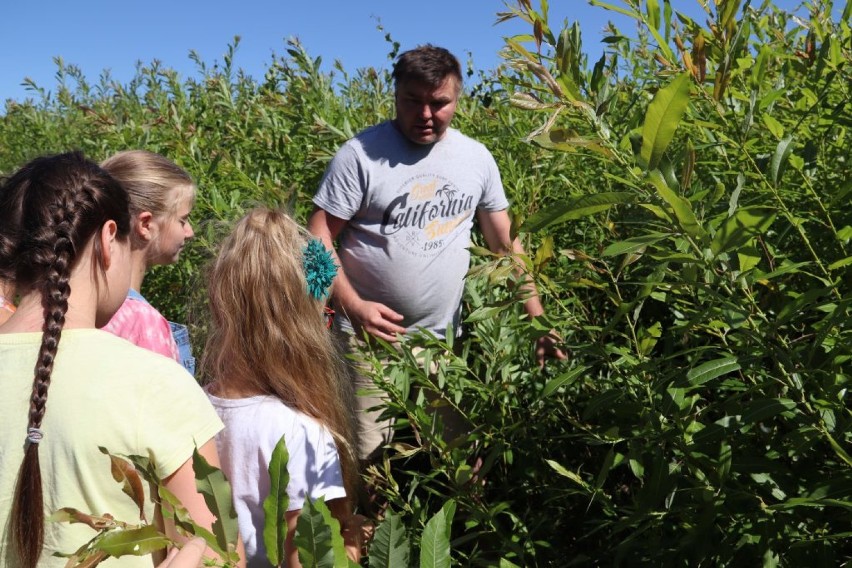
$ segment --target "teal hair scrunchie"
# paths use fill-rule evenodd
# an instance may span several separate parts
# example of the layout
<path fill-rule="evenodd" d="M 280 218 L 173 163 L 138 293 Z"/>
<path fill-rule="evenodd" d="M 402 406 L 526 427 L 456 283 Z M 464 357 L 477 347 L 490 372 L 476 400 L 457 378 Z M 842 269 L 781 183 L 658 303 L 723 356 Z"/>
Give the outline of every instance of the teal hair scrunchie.
<path fill-rule="evenodd" d="M 303 256 L 303 267 L 306 279 L 308 293 L 314 298 L 318 300 L 327 296 L 330 287 L 337 273 L 337 266 L 334 262 L 331 252 L 327 250 L 319 239 L 311 239 L 302 250 Z"/>

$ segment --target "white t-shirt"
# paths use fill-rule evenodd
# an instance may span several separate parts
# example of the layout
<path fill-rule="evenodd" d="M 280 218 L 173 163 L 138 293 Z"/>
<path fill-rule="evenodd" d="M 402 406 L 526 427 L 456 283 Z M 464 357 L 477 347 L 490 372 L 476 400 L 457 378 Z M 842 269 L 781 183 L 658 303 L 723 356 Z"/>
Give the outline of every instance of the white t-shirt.
<path fill-rule="evenodd" d="M 346 496 L 337 449 L 330 433 L 314 419 L 287 406 L 276 397 L 263 395 L 239 399 L 224 399 L 208 394 L 209 399 L 226 427 L 216 438 L 222 469 L 231 482 L 241 537 L 244 541 L 248 567 L 269 566 L 263 541 L 264 514 L 262 505 L 270 490 L 269 465 L 274 448 L 283 435 L 289 455 L 288 468 L 290 479 L 287 489 L 290 511 L 301 509 L 306 499 L 314 500 L 324 496 L 326 501 Z"/>

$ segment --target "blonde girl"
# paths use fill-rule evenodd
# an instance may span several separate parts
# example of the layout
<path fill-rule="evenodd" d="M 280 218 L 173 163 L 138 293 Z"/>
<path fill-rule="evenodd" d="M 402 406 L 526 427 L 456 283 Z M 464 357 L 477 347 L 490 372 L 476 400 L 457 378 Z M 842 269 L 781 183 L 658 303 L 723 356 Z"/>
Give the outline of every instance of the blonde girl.
<path fill-rule="evenodd" d="M 226 428 L 217 438 L 223 469 L 233 486 L 241 533 L 250 566 L 268 566 L 262 535 L 264 520 L 262 504 L 270 489 L 268 466 L 272 451 L 283 435 L 288 449 L 290 511 L 285 516 L 290 529 L 285 544 L 287 568 L 300 566 L 293 540 L 296 520 L 305 500 L 323 496 L 341 522 L 350 556 L 357 560 L 360 517 L 352 516 L 348 497 L 356 492 L 357 466 L 353 451 L 351 406 L 343 366 L 324 318 L 322 299 L 336 270 L 328 253 L 317 240 L 311 243 L 307 232 L 283 212 L 258 207 L 243 217 L 223 243 L 209 273 L 209 302 L 212 313 L 212 330 L 205 348 L 203 368 L 212 379 L 207 391 Z"/>
<path fill-rule="evenodd" d="M 6 180 L 0 192 L 0 279 L 15 283 L 20 300 L 17 311 L 0 328 L 0 538 L 0 566 L 61 567 L 68 561 L 53 554 L 73 552 L 96 535 L 86 524 L 45 522 L 46 516 L 64 506 L 98 514 L 109 513 L 124 521 L 139 519 L 140 509 L 112 477 L 109 457 L 99 451 L 100 445 L 117 454 L 151 456 L 159 475 L 199 523 L 210 528 L 215 519 L 195 487 L 191 458 L 195 446 L 214 465 L 220 463 L 213 438 L 223 425 L 198 384 L 178 364 L 95 328 L 105 324 L 126 298 L 130 280 L 131 226 L 126 191 L 101 168 L 77 152 L 34 159 Z M 121 566 L 151 566 L 151 557 L 122 557 Z M 154 519 L 154 503 L 146 502 L 143 507 L 148 520 Z M 167 533 L 181 541 L 172 524 L 166 523 Z"/>
<path fill-rule="evenodd" d="M 113 155 L 100 165 L 125 188 L 129 195 L 131 219 L 131 276 L 130 291 L 124 303 L 104 329 L 133 343 L 181 362 L 190 373 L 194 373 L 195 361 L 191 353 L 187 329 L 183 325 L 167 321 L 140 293 L 145 274 L 152 266 L 172 264 L 177 261 L 185 243 L 195 235 L 188 219 L 194 203 L 195 185 L 189 174 L 171 161 L 161 155 L 143 150 L 129 150 Z"/>

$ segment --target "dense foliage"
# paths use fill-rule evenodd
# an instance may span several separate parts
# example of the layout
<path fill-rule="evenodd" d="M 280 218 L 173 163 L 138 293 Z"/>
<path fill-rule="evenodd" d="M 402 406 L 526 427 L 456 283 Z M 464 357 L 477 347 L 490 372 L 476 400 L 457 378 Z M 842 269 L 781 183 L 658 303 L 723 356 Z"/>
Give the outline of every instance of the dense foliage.
<path fill-rule="evenodd" d="M 466 292 L 466 334 L 452 344 L 421 336 L 404 349 L 366 355 L 389 380 L 390 412 L 400 416 L 399 433 L 386 461 L 369 472 L 391 504 L 366 564 L 444 563 L 431 546 L 409 555 L 406 543 L 435 542 L 436 531 L 450 535 L 453 560 L 462 564 L 511 566 L 638 565 L 837 566 L 852 560 L 852 436 L 847 398 L 852 353 L 850 116 L 851 3 L 836 9 L 829 0 L 808 2 L 796 18 L 764 2 L 758 7 L 732 0 L 710 2 L 705 23 L 680 15 L 668 0 L 626 0 L 618 5 L 591 3 L 629 16 L 637 25 L 626 32 L 609 26 L 602 60 L 587 63 L 576 23 L 557 29 L 548 19 L 547 4 L 518 0 L 502 17 L 528 21 L 531 34 L 507 39 L 504 67 L 489 75 L 471 76 L 454 125 L 489 146 L 499 163 L 529 259 L 495 258 L 480 248 Z M 236 41 L 219 67 L 198 62 L 197 77 L 182 78 L 156 63 L 139 67 L 135 80 L 124 86 L 104 77 L 93 86 L 72 66 L 58 62 L 57 86 L 50 93 L 33 85 L 35 100 L 8 103 L 0 124 L 0 170 L 8 171 L 37 154 L 79 147 L 97 160 L 126 147 L 144 147 L 171 157 L 190 171 L 201 187 L 193 218 L 200 229 L 198 239 L 178 266 L 153 272 L 145 282 L 147 295 L 173 318 L 190 318 L 198 351 L 205 327 L 202 302 L 188 290 L 203 290 L 202 267 L 225 222 L 256 202 L 284 204 L 303 220 L 325 164 L 339 144 L 361 128 L 392 115 L 392 91 L 386 71 L 327 72 L 295 43 L 274 59 L 262 81 L 246 77 L 233 64 Z M 518 264 L 536 279 L 548 310 L 546 319 L 525 321 L 514 298 Z M 572 353 L 568 361 L 538 369 L 532 358 L 533 339 L 555 327 Z M 474 426 L 468 438 L 443 441 L 429 408 L 455 406 Z M 432 360 L 439 367 L 435 378 L 425 372 Z M 395 360 L 383 369 L 377 361 L 389 355 Z"/>

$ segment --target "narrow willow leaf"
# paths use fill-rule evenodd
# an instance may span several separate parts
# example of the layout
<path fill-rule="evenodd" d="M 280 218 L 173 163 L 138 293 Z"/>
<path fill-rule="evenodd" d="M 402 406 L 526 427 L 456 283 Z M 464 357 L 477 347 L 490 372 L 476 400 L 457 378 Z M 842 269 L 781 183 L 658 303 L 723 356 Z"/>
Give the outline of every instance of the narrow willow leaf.
<path fill-rule="evenodd" d="M 691 81 L 689 73 L 681 73 L 674 78 L 670 84 L 659 90 L 647 109 L 642 129 L 642 145 L 640 153 L 640 157 L 649 170 L 655 169 L 672 139 L 679 123 L 688 105 Z"/>
<path fill-rule="evenodd" d="M 580 148 L 585 148 L 607 157 L 611 156 L 612 152 L 607 148 L 602 145 L 601 140 L 597 138 L 580 136 L 576 131 L 557 128 L 548 129 L 548 130 L 530 138 L 530 141 L 546 149 L 568 152 L 573 152 Z"/>
<path fill-rule="evenodd" d="M 230 484 L 221 469 L 211 466 L 196 448 L 193 453 L 193 466 L 198 491 L 202 494 L 210 511 L 217 518 L 212 527 L 218 543 L 223 550 L 230 550 L 229 545 L 236 544 L 238 536 L 237 514 L 233 504 Z"/>
<path fill-rule="evenodd" d="M 704 363 L 688 371 L 686 378 L 690 385 L 694 386 L 698 386 L 703 384 L 718 377 L 742 369 L 735 357 L 726 357 Z"/>
<path fill-rule="evenodd" d="M 552 379 L 547 382 L 542 392 L 542 397 L 546 397 L 549 396 L 561 387 L 573 382 L 583 373 L 589 368 L 586 366 L 581 366 L 575 368 Z"/>
<path fill-rule="evenodd" d="M 614 11 L 622 14 L 634 19 L 638 20 L 640 16 L 638 12 L 630 10 L 611 4 L 609 4 L 600 0 L 589 0 L 589 3 L 592 5 L 601 7 L 611 11 Z"/>
<path fill-rule="evenodd" d="M 284 562 L 284 545 L 286 540 L 288 528 L 285 516 L 289 505 L 289 496 L 287 489 L 289 482 L 289 472 L 287 468 L 289 457 L 284 436 L 282 436 L 272 453 L 268 469 L 270 480 L 270 492 L 262 504 L 264 515 L 263 540 L 269 562 L 275 567 Z"/>
<path fill-rule="evenodd" d="M 450 568 L 451 564 L 450 547 L 450 531 L 456 507 L 455 501 L 449 500 L 444 505 L 441 510 L 427 521 L 422 537 L 421 544 L 420 568 Z"/>
<path fill-rule="evenodd" d="M 782 398 L 776 398 L 772 399 L 761 399 L 755 400 L 748 404 L 742 414 L 741 421 L 744 425 L 763 421 L 783 412 L 791 410 L 795 408 L 796 404 L 793 400 Z"/>
<path fill-rule="evenodd" d="M 732 217 L 728 218 L 715 234 L 711 243 L 711 250 L 715 256 L 726 251 L 738 249 L 747 243 L 756 236 L 766 233 L 778 215 L 774 209 L 766 208 L 744 208 L 738 210 Z"/>
<path fill-rule="evenodd" d="M 728 217 L 732 217 L 736 212 L 738 205 L 739 197 L 744 186 L 745 178 L 743 174 L 739 173 L 737 177 L 737 184 L 729 200 Z"/>
<path fill-rule="evenodd" d="M 105 533 L 93 543 L 93 547 L 103 551 L 113 557 L 120 557 L 126 555 L 141 556 L 150 554 L 155 551 L 161 550 L 170 545 L 169 539 L 158 531 L 154 525 L 147 525 L 139 528 L 109 531 Z"/>
<path fill-rule="evenodd" d="M 834 262 L 828 266 L 828 270 L 835 270 L 852 264 L 852 256 L 850 256 Z"/>
<path fill-rule="evenodd" d="M 369 568 L 392 568 L 409 566 L 410 544 L 400 515 L 392 512 L 386 515 L 377 528 L 371 545 L 369 549 Z"/>
<path fill-rule="evenodd" d="M 615 205 L 632 203 L 635 199 L 633 194 L 626 192 L 607 192 L 568 199 L 542 210 L 530 216 L 522 225 L 521 230 L 527 232 L 533 232 L 562 223 L 569 220 L 577 219 L 603 211 Z"/>
<path fill-rule="evenodd" d="M 782 177 L 790 155 L 794 147 L 793 136 L 788 136 L 780 141 L 772 157 L 770 165 L 770 174 L 773 184 L 777 186 L 778 182 Z"/>
<path fill-rule="evenodd" d="M 648 173 L 648 178 L 657 191 L 658 195 L 671 207 L 679 223 L 680 228 L 689 235 L 696 238 L 702 238 L 707 234 L 694 215 L 690 202 L 681 197 L 668 187 L 662 175 L 659 170 L 654 170 Z"/>
<path fill-rule="evenodd" d="M 513 106 L 526 110 L 545 110 L 552 109 L 557 106 L 553 103 L 546 103 L 539 100 L 527 93 L 517 92 L 511 95 L 510 102 Z"/>
<path fill-rule="evenodd" d="M 671 236 L 670 234 L 664 233 L 651 233 L 634 237 L 608 245 L 600 255 L 604 257 L 611 256 L 617 256 L 623 254 L 636 252 L 644 249 L 651 245 Z"/>
<path fill-rule="evenodd" d="M 554 460 L 545 460 L 547 464 L 559 474 L 569 479 L 591 493 L 592 489 L 580 476 L 569 470 Z"/>

